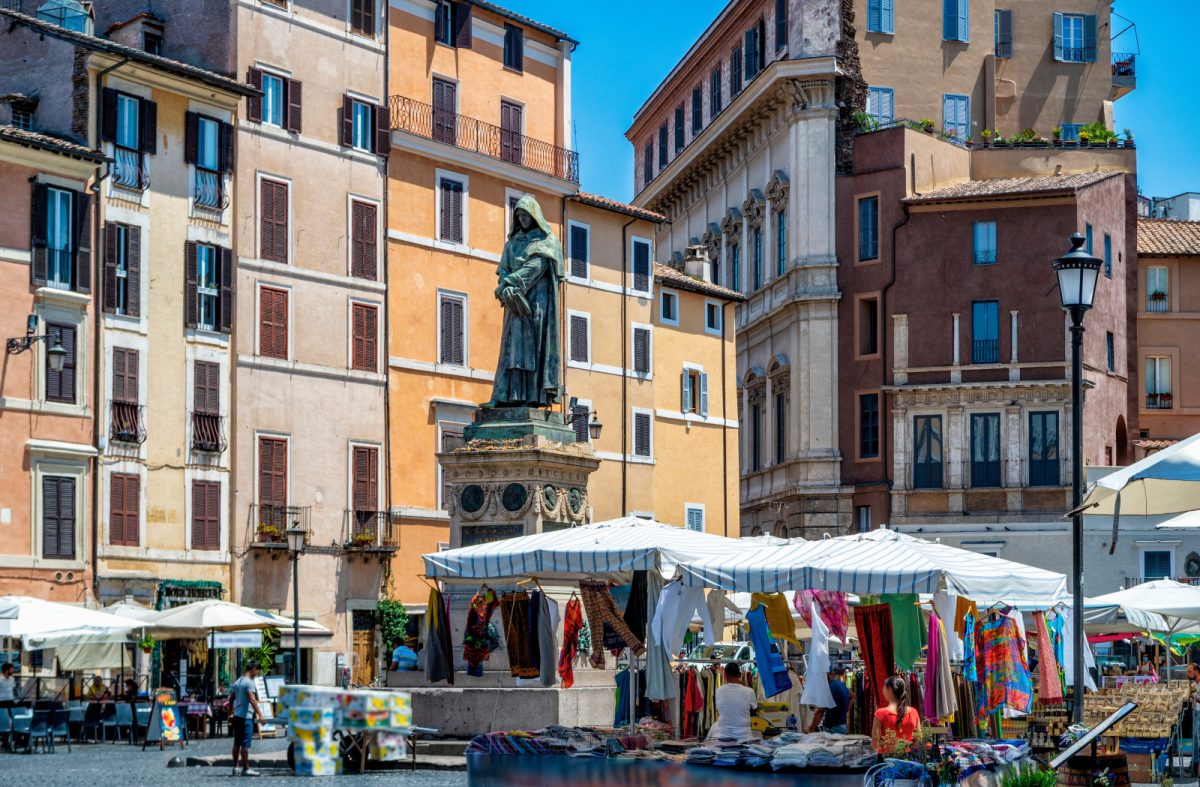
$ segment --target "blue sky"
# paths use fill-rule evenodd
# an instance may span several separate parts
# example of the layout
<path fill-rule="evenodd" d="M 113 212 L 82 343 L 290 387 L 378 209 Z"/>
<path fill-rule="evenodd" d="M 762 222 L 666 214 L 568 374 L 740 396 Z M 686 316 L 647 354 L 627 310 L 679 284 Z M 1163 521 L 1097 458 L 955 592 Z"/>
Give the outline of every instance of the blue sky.
<path fill-rule="evenodd" d="M 499 0 L 505 7 L 566 31 L 582 43 L 574 54 L 574 145 L 580 151 L 583 189 L 621 200 L 632 197 L 632 149 L 623 136 L 636 110 L 723 7 L 727 0 L 566 0 Z M 1140 183 L 1147 196 L 1171 196 L 1187 190 L 1200 190 L 1200 146 L 1188 96 L 1200 97 L 1200 81 L 1195 76 L 1191 34 L 1200 27 L 1200 3 L 1196 0 L 1116 0 L 1115 10 L 1135 23 L 1139 45 L 1137 90 L 1116 103 L 1116 129 L 1131 128 L 1138 144 Z M 1115 45 L 1119 51 L 1138 51 L 1133 33 L 1125 33 Z M 1114 16 L 1114 27 L 1118 32 L 1128 24 Z"/>

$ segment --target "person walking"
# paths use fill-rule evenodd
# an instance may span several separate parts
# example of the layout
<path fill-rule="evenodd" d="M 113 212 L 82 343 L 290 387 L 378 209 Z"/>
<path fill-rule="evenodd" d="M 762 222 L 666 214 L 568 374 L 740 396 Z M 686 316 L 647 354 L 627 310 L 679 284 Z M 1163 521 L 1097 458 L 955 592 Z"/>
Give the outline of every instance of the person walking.
<path fill-rule="evenodd" d="M 233 739 L 233 777 L 239 774 L 238 763 L 240 754 L 242 776 L 259 776 L 259 773 L 249 768 L 249 756 L 254 730 L 254 719 L 262 716 L 258 703 L 255 681 L 260 671 L 260 665 L 253 660 L 247 665 L 244 674 L 230 686 L 232 704 L 231 727 Z"/>

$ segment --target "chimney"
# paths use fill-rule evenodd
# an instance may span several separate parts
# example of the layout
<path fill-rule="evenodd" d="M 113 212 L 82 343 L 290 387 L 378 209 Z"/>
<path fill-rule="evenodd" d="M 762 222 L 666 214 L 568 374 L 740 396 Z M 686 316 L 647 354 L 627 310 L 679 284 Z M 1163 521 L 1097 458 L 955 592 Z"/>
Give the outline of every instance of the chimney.
<path fill-rule="evenodd" d="M 708 250 L 705 245 L 696 243 L 687 246 L 683 256 L 681 272 L 689 276 L 706 281 L 711 281 L 711 270 Z"/>

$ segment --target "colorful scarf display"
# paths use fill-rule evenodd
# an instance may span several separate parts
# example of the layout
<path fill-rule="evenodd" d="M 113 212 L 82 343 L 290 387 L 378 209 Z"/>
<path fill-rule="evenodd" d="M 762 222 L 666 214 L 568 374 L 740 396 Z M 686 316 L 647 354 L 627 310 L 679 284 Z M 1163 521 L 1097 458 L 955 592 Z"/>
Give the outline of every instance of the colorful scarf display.
<path fill-rule="evenodd" d="M 1033 686 L 1024 654 L 1025 647 L 1016 624 L 1010 617 L 1001 617 L 995 620 L 981 623 L 979 637 L 982 644 L 984 671 L 982 690 L 979 694 L 977 719 L 981 727 L 985 725 L 989 714 L 1006 707 L 1027 714 L 1033 705 Z"/>
<path fill-rule="evenodd" d="M 1048 627 L 1044 612 L 1036 611 L 1033 616 L 1035 621 L 1038 646 L 1039 676 L 1039 697 L 1042 702 L 1057 704 L 1063 700 L 1062 683 L 1056 653 Z"/>
<path fill-rule="evenodd" d="M 463 654 L 467 667 L 466 674 L 477 677 L 483 675 L 483 664 L 489 657 L 494 645 L 488 633 L 488 626 L 499 601 L 495 593 L 491 588 L 484 587 L 472 597 L 469 606 L 463 641 Z"/>
<path fill-rule="evenodd" d="M 558 662 L 558 674 L 562 682 L 563 688 L 570 688 L 574 684 L 573 666 L 579 651 L 579 636 L 584 624 L 580 602 L 576 597 L 572 596 L 568 601 L 565 608 L 563 627 L 563 640 Z"/>
<path fill-rule="evenodd" d="M 774 639 L 792 643 L 797 649 L 801 648 L 796 632 L 795 624 L 783 593 L 753 593 L 751 597 L 751 609 L 761 606 L 764 611 L 766 622 Z"/>
<path fill-rule="evenodd" d="M 536 628 L 530 626 L 530 595 L 524 592 L 504 594 L 501 598 L 500 605 L 511 676 L 521 678 L 538 678 L 539 674 Z"/>
<path fill-rule="evenodd" d="M 816 605 L 818 614 L 827 627 L 830 635 L 845 643 L 849 625 L 849 615 L 845 593 L 835 591 L 813 590 L 802 590 L 794 592 L 793 605 L 807 625 L 812 626 L 812 605 Z"/>

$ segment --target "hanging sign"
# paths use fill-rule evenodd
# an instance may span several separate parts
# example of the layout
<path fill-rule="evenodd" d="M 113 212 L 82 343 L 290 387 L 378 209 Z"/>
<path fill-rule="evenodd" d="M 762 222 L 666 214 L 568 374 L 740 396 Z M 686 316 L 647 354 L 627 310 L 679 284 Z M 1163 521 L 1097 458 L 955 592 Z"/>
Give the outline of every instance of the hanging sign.
<path fill-rule="evenodd" d="M 223 632 L 214 632 L 209 635 L 209 648 L 262 648 L 263 632 L 259 629 L 254 630 Z"/>

